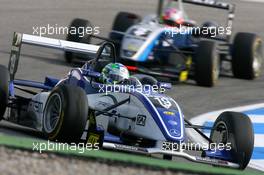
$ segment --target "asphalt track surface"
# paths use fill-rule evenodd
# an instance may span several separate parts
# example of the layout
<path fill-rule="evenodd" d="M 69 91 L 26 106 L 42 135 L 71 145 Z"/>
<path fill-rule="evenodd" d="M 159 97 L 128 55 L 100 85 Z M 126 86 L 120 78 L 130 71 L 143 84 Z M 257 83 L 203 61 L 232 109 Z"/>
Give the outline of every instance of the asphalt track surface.
<path fill-rule="evenodd" d="M 82 18 L 89 19 L 94 26 L 100 26 L 100 36 L 106 36 L 111 27 L 114 16 L 119 11 L 128 11 L 143 15 L 155 13 L 157 0 L 146 0 L 142 1 L 138 0 L 81 0 L 77 1 L 63 0 L 47 0 L 43 1 L 37 0 L 0 0 L 0 64 L 7 65 L 11 46 L 12 35 L 14 31 L 30 34 L 33 34 L 33 27 L 50 25 L 67 26 L 73 18 L 77 17 Z M 264 80 L 263 76 L 253 81 L 243 80 L 236 79 L 230 76 L 222 76 L 216 87 L 212 88 L 199 87 L 192 81 L 188 81 L 187 83 L 174 85 L 172 90 L 168 92 L 179 103 L 182 108 L 186 118 L 191 118 L 202 113 L 214 110 L 256 103 L 264 101 Z M 63 52 L 43 48 L 28 46 L 23 46 L 22 51 L 17 78 L 43 81 L 46 75 L 51 75 L 58 78 L 62 78 L 73 66 L 65 63 L 63 56 Z M 234 25 L 235 32 L 240 31 L 257 33 L 264 39 L 263 26 L 264 19 L 263 15 L 264 3 L 255 2 L 237 1 L 231 1 L 236 4 L 236 15 Z M 226 15 L 220 10 L 210 10 L 203 8 L 192 7 L 188 5 L 185 9 L 191 18 L 200 22 L 207 20 L 216 20 L 221 23 Z M 13 131 L 4 127 L 0 127 L 0 132 L 15 135 L 26 134 L 20 130 Z M 46 35 L 47 37 L 51 37 L 63 39 L 65 35 L 54 35 L 50 36 Z M 1 126 L 7 126 L 3 122 Z"/>

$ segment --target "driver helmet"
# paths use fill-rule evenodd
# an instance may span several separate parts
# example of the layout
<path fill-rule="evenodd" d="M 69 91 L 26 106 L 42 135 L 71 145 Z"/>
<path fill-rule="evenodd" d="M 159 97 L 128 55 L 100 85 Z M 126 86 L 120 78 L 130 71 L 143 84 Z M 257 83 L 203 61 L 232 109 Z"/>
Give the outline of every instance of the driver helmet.
<path fill-rule="evenodd" d="M 127 68 L 122 64 L 118 63 L 108 63 L 102 70 L 100 80 L 102 83 L 109 84 L 119 84 L 123 82 L 128 79 L 129 79 L 129 72 Z"/>
<path fill-rule="evenodd" d="M 167 7 L 169 8 L 165 8 L 163 12 L 161 18 L 162 16 L 162 20 L 164 24 L 171 26 L 176 26 L 182 24 L 184 21 L 183 12 L 174 7 Z"/>

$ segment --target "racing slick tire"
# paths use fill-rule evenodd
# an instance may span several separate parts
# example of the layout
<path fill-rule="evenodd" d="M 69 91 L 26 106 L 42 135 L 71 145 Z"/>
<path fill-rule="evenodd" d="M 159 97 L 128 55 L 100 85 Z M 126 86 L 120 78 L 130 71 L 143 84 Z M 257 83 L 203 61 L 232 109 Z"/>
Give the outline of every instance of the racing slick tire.
<path fill-rule="evenodd" d="M 249 33 L 238 33 L 235 37 L 233 45 L 232 54 L 232 67 L 233 75 L 237 78 L 246 79 L 250 80 L 259 77 L 261 73 L 263 61 L 262 42 L 260 37 L 255 34 Z"/>
<path fill-rule="evenodd" d="M 92 26 L 90 22 L 90 21 L 83 19 L 75 18 L 71 23 L 69 27 L 69 29 L 75 28 L 76 30 L 76 33 L 72 34 L 69 32 L 66 38 L 67 41 L 70 41 L 82 43 L 87 43 L 87 44 L 91 42 L 91 37 L 88 35 L 81 36 L 80 33 L 77 32 L 81 28 L 85 29 Z M 75 54 L 71 52 L 67 51 L 66 50 L 64 56 L 67 63 L 71 63 L 74 58 L 75 58 Z"/>
<path fill-rule="evenodd" d="M 8 101 L 9 91 L 9 83 L 8 85 L 9 77 L 9 72 L 7 68 L 5 66 L 1 65 L 0 66 L 0 121 L 2 120 L 5 113 Z"/>
<path fill-rule="evenodd" d="M 141 17 L 138 15 L 132 13 L 126 12 L 119 12 L 116 16 L 112 25 L 112 30 L 115 31 L 122 32 L 126 32 L 128 28 L 140 22 L 141 21 Z M 120 45 L 123 38 L 123 35 L 118 33 L 110 32 L 109 37 L 109 38 L 115 42 L 116 50 L 118 51 L 115 53 L 119 53 L 120 49 Z"/>
<path fill-rule="evenodd" d="M 216 43 L 212 41 L 202 40 L 204 41 L 200 41 L 198 47 L 194 56 L 195 70 L 195 77 L 196 83 L 200 86 L 210 87 L 214 86 L 217 82 L 219 77 L 220 68 L 220 64 L 219 55 L 217 54 Z"/>
<path fill-rule="evenodd" d="M 238 163 L 239 165 L 239 169 L 245 169 L 250 160 L 253 151 L 254 145 L 254 134 L 253 127 L 251 121 L 248 116 L 242 113 L 234 112 L 223 112 L 216 120 L 213 127 L 215 129 L 211 131 L 210 138 L 213 142 L 214 143 L 218 144 L 219 143 L 228 144 L 229 142 L 231 149 L 231 153 L 233 157 L 234 162 Z"/>
<path fill-rule="evenodd" d="M 88 117 L 88 102 L 87 97 L 85 92 L 82 88 L 74 86 L 68 85 L 61 85 L 54 88 L 54 89 L 50 94 L 47 100 L 44 111 L 43 122 L 43 129 L 45 134 L 47 134 L 49 140 L 57 140 L 63 142 L 79 142 L 86 125 Z"/>

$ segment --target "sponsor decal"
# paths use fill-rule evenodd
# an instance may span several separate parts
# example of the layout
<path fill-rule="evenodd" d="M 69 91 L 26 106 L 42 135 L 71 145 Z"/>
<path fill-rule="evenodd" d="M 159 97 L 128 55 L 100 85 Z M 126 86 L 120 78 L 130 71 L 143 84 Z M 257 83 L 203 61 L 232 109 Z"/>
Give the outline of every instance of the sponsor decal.
<path fill-rule="evenodd" d="M 180 76 L 179 81 L 182 82 L 187 80 L 188 78 L 188 71 L 182 71 L 180 74 Z"/>
<path fill-rule="evenodd" d="M 170 111 L 164 111 L 163 113 L 166 115 L 170 115 L 171 116 L 175 115 L 175 113 Z"/>
<path fill-rule="evenodd" d="M 137 147 L 125 145 L 115 144 L 116 148 L 122 150 L 134 151 L 138 151 L 138 148 Z"/>
<path fill-rule="evenodd" d="M 143 28 L 137 28 L 132 30 L 132 34 L 133 34 L 140 37 L 146 37 L 152 32 L 150 30 Z"/>
<path fill-rule="evenodd" d="M 93 133 L 89 133 L 89 137 L 88 138 L 87 143 L 89 143 L 93 145 L 94 145 L 99 142 L 100 135 Z"/>
<path fill-rule="evenodd" d="M 180 134 L 178 130 L 174 129 L 170 129 L 169 132 L 174 136 L 179 136 Z"/>
<path fill-rule="evenodd" d="M 136 119 L 136 125 L 145 126 L 146 122 L 146 116 L 142 115 L 138 115 Z"/>
<path fill-rule="evenodd" d="M 178 125 L 178 123 L 177 122 L 173 120 L 169 120 L 168 123 L 171 125 Z"/>
<path fill-rule="evenodd" d="M 221 165 L 219 164 L 223 165 L 223 164 L 227 165 L 229 163 L 227 161 L 212 159 L 204 157 L 198 157 L 197 155 L 196 159 L 197 161 L 206 162 L 210 162 L 213 164 Z"/>
<path fill-rule="evenodd" d="M 131 43 L 127 45 L 127 50 L 132 51 L 137 51 L 139 49 L 138 46 L 132 43 Z"/>
<path fill-rule="evenodd" d="M 131 146 L 127 145 L 115 144 L 115 148 L 119 150 L 129 151 L 138 152 L 142 152 L 146 153 L 148 151 L 146 150 L 148 149 L 139 147 Z"/>

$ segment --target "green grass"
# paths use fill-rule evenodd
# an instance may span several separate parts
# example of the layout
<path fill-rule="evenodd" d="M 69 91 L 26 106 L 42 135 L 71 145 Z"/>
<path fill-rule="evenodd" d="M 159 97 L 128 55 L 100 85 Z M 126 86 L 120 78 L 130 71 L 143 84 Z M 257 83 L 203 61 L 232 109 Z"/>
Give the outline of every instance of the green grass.
<path fill-rule="evenodd" d="M 168 169 L 176 171 L 190 172 L 194 172 L 197 174 L 217 174 L 240 175 L 244 175 L 248 174 L 249 175 L 260 174 L 259 172 L 252 170 L 247 170 L 243 171 L 226 168 L 221 168 L 203 164 L 199 164 L 190 162 L 187 163 L 181 162 L 170 161 L 143 156 L 124 153 L 107 151 L 101 150 L 95 150 L 91 151 L 87 150 L 82 153 L 78 153 L 82 150 L 77 151 L 75 150 L 66 150 L 60 149 L 62 150 L 50 150 L 44 152 L 51 152 L 57 154 L 69 156 L 79 157 L 91 159 L 96 159 L 105 161 L 107 164 L 108 160 L 110 162 L 126 163 L 124 164 L 131 165 L 129 164 L 144 166 L 153 167 L 156 169 Z M 37 144 L 43 143 L 47 144 L 49 142 L 40 140 L 28 138 L 10 136 L 4 135 L 0 135 L 0 145 L 2 145 L 13 148 L 25 149 L 31 151 L 37 151 L 33 149 L 33 144 L 39 143 Z"/>

